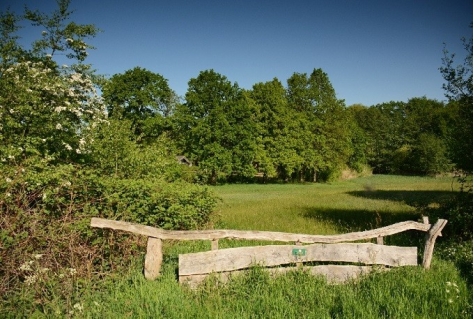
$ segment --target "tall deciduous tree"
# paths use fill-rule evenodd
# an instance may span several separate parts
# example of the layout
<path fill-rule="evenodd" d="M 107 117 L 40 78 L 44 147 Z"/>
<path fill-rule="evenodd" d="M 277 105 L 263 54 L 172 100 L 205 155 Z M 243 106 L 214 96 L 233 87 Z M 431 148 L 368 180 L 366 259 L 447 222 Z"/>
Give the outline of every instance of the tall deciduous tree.
<path fill-rule="evenodd" d="M 328 177 L 332 174 L 337 172 L 347 163 L 352 152 L 351 143 L 351 137 L 348 123 L 349 119 L 348 115 L 345 111 L 344 101 L 337 99 L 335 90 L 332 86 L 326 73 L 319 69 L 314 69 L 309 77 L 305 74 L 294 73 L 288 80 L 288 99 L 291 107 L 305 115 L 305 119 L 300 126 L 304 128 L 305 152 L 303 153 L 304 163 L 301 173 L 307 175 L 309 171 L 313 180 L 316 180 L 317 173 L 322 173 Z"/>
<path fill-rule="evenodd" d="M 166 79 L 161 75 L 139 67 L 136 67 L 121 74 L 116 74 L 111 77 L 103 87 L 103 97 L 108 109 L 109 116 L 115 116 L 121 118 L 125 118 L 137 122 L 156 115 L 167 117 L 172 114 L 176 99 L 174 92 L 169 87 Z"/>
<path fill-rule="evenodd" d="M 256 150 L 256 144 L 254 136 L 255 129 L 252 115 L 251 102 L 237 84 L 233 84 L 224 76 L 212 70 L 201 71 L 197 77 L 190 80 L 188 84 L 188 90 L 185 96 L 185 103 L 178 107 L 175 115 L 177 139 L 180 139 L 183 150 L 198 165 L 204 177 L 211 183 L 215 183 L 220 178 L 227 178 L 231 173 L 248 176 L 254 173 L 252 165 Z"/>
<path fill-rule="evenodd" d="M 442 84 L 445 91 L 445 95 L 457 109 L 458 120 L 456 127 L 452 130 L 450 146 L 453 160 L 458 168 L 463 170 L 472 175 L 473 167 L 473 84 L 472 80 L 473 54 L 473 45 L 472 38 L 468 40 L 464 38 L 462 39 L 466 52 L 466 56 L 461 64 L 455 66 L 455 54 L 450 53 L 445 47 L 444 51 L 443 64 L 440 68 L 441 73 L 446 83 Z"/>
<path fill-rule="evenodd" d="M 296 113 L 291 109 L 289 109 L 286 97 L 286 90 L 279 80 L 275 78 L 273 80 L 265 83 L 258 83 L 254 85 L 250 95 L 257 105 L 256 119 L 257 125 L 257 132 L 258 150 L 256 158 L 256 163 L 258 167 L 258 171 L 263 174 L 264 179 L 268 178 L 277 177 L 285 178 L 290 176 L 301 161 L 301 158 L 297 152 L 295 142 L 295 125 L 293 125 Z"/>

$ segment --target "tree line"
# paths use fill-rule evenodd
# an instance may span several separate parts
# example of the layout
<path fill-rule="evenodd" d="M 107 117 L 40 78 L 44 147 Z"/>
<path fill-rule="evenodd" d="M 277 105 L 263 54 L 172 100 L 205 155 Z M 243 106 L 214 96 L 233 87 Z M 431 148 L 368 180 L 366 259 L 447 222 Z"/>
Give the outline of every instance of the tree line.
<path fill-rule="evenodd" d="M 126 177 L 158 174 L 180 176 L 204 183 L 252 180 L 258 174 L 263 180 L 298 181 L 325 181 L 337 178 L 344 169 L 360 172 L 367 169 L 380 173 L 435 175 L 457 169 L 472 172 L 472 41 L 464 41 L 468 56 L 461 67 L 454 65 L 454 56 L 445 50 L 440 73 L 446 81 L 444 86 L 448 103 L 422 97 L 415 97 L 405 102 L 391 101 L 371 106 L 357 104 L 348 106 L 338 98 L 327 74 L 320 67 L 308 73 L 295 73 L 283 83 L 278 79 L 254 84 L 251 89 L 243 89 L 214 70 L 204 70 L 190 80 L 184 97 L 177 96 L 163 76 L 139 66 L 108 78 L 96 73 L 85 61 L 90 48 L 85 39 L 95 36 L 98 31 L 94 25 L 82 25 L 67 22 L 71 13 L 68 9 L 69 1 L 58 1 L 59 9 L 51 16 L 27 9 L 22 17 L 7 12 L 1 16 L 1 24 L 0 119 L 1 141 L 0 154 L 4 163 L 15 157 L 15 162 L 38 155 L 53 162 L 85 164 L 98 170 L 106 176 Z M 16 34 L 22 19 L 43 28 L 40 39 L 33 42 L 30 48 L 21 47 Z M 171 168 L 172 157 L 185 154 L 194 164 L 194 171 Z M 61 67 L 55 59 L 60 54 L 77 63 Z"/>
<path fill-rule="evenodd" d="M 256 83 L 250 90 L 243 89 L 212 69 L 203 71 L 189 81 L 187 91 L 183 99 L 178 98 L 162 75 L 137 67 L 112 77 L 103 85 L 103 96 L 110 120 L 129 121 L 130 129 L 139 143 L 150 144 L 159 136 L 166 136 L 176 151 L 186 156 L 198 167 L 197 174 L 201 181 L 212 183 L 223 181 L 249 180 L 258 174 L 263 180 L 302 181 L 325 181 L 338 177 L 342 170 L 349 169 L 360 172 L 368 168 L 375 173 L 431 175 L 448 172 L 456 168 L 472 172 L 472 164 L 459 158 L 459 150 L 467 147 L 465 153 L 469 153 L 469 145 L 464 138 L 459 138 L 461 122 L 466 120 L 463 114 L 468 106 L 458 99 L 452 99 L 447 103 L 423 97 L 413 98 L 405 102 L 394 101 L 368 106 L 358 104 L 347 106 L 343 100 L 338 99 L 327 74 L 321 69 L 315 69 L 310 73 L 294 73 L 286 82 L 286 86 L 276 77 L 272 81 Z M 472 133 L 472 123 L 467 122 L 463 127 Z"/>

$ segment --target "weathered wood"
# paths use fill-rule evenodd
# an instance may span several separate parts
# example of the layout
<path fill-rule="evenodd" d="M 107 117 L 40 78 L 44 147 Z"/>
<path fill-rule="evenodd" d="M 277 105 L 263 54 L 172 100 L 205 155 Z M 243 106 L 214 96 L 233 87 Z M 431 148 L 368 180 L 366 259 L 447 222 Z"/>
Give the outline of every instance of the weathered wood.
<path fill-rule="evenodd" d="M 422 222 L 425 224 L 429 224 L 429 220 L 428 216 L 422 216 Z"/>
<path fill-rule="evenodd" d="M 422 264 L 425 269 L 429 269 L 431 264 L 431 259 L 432 259 L 435 242 L 437 237 L 440 236 L 442 230 L 445 226 L 447 224 L 447 220 L 441 219 L 440 219 L 431 227 L 426 236 L 426 239 Z"/>
<path fill-rule="evenodd" d="M 255 264 L 260 264 L 266 267 L 270 267 L 299 262 L 319 261 L 326 262 L 345 262 L 394 266 L 417 265 L 417 247 L 403 247 L 379 245 L 368 243 L 362 243 L 358 244 L 350 243 L 344 243 L 342 244 L 316 244 L 304 246 L 284 245 L 273 245 L 249 247 L 231 248 L 222 250 L 185 254 L 179 254 L 179 275 L 189 275 L 238 270 L 247 268 Z M 305 249 L 305 255 L 296 256 L 292 253 L 294 249 Z"/>
<path fill-rule="evenodd" d="M 411 221 L 402 222 L 372 230 L 335 235 L 314 235 L 264 231 L 215 230 L 179 231 L 169 231 L 147 226 L 120 221 L 115 221 L 98 218 L 92 218 L 91 223 L 91 227 L 108 228 L 126 231 L 151 237 L 160 238 L 164 240 L 209 240 L 229 238 L 238 239 L 275 241 L 290 242 L 299 242 L 308 244 L 317 243 L 337 243 L 364 240 L 375 238 L 382 236 L 387 236 L 410 230 L 428 231 L 432 225 Z"/>
<path fill-rule="evenodd" d="M 323 276 L 327 279 L 328 283 L 335 284 L 343 283 L 358 278 L 363 275 L 367 274 L 374 270 L 374 267 L 370 266 L 342 265 L 321 265 L 317 266 L 307 266 L 300 268 L 296 267 L 270 268 L 266 269 L 272 277 L 274 277 L 285 273 L 302 269 L 304 271 L 316 276 Z M 179 283 L 188 285 L 192 288 L 195 288 L 210 276 L 214 276 L 220 283 L 225 283 L 235 276 L 240 276 L 249 270 L 236 270 L 238 271 L 192 275 L 179 275 Z M 385 271 L 390 268 L 380 268 L 377 270 Z"/>
<path fill-rule="evenodd" d="M 191 231 L 168 231 L 152 227 L 119 221 L 115 221 L 98 218 L 92 218 L 91 223 L 92 227 L 116 229 L 142 235 L 149 236 L 144 271 L 146 279 L 154 279 L 159 276 L 162 260 L 162 240 L 211 240 L 211 252 L 179 255 L 179 268 L 180 282 L 198 282 L 211 273 L 216 273 L 221 277 L 230 276 L 230 273 L 237 273 L 255 264 L 260 264 L 268 267 L 289 264 L 301 266 L 303 262 L 314 261 L 359 263 L 369 265 L 381 265 L 394 266 L 417 265 L 417 258 L 416 247 L 383 246 L 383 237 L 409 230 L 417 230 L 427 232 L 423 260 L 423 267 L 429 269 L 431 262 L 435 241 L 448 221 L 440 219 L 435 225 L 430 225 L 427 217 L 423 217 L 423 223 L 412 221 L 402 222 L 372 230 L 336 235 L 313 235 L 263 231 L 211 230 Z M 365 269 L 369 271 L 373 267 L 348 265 L 323 265 L 310 268 L 310 272 L 316 274 L 323 274 L 330 280 L 341 281 L 343 277 L 352 279 L 357 271 L 349 269 Z M 234 248 L 222 250 L 218 250 L 218 240 L 225 238 L 293 242 L 297 245 L 280 245 Z M 367 240 L 377 238 L 377 244 L 350 243 L 340 244 L 346 242 Z M 290 270 L 295 267 L 271 268 L 272 274 Z M 306 254 L 293 254 L 291 249 L 304 249 Z M 302 246 L 303 243 L 312 245 Z"/>
<path fill-rule="evenodd" d="M 148 239 L 146 256 L 145 257 L 144 271 L 144 275 L 146 279 L 153 280 L 160 276 L 161 265 L 163 260 L 162 247 L 162 240 L 158 238 L 150 237 Z"/>
<path fill-rule="evenodd" d="M 380 245 L 384 245 L 384 237 L 382 236 L 378 236 L 376 240 L 377 240 L 377 244 Z"/>

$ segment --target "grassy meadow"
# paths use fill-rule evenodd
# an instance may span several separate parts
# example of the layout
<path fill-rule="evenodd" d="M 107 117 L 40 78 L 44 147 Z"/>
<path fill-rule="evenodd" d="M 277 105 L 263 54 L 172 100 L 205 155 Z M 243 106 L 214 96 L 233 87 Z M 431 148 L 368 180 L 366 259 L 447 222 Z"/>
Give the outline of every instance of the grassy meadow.
<path fill-rule="evenodd" d="M 274 278 L 258 267 L 252 268 L 244 275 L 235 278 L 225 285 L 210 280 L 195 290 L 177 284 L 178 253 L 210 250 L 210 241 L 180 242 L 165 241 L 164 246 L 164 261 L 161 278 L 154 281 L 145 280 L 142 274 L 143 260 L 138 260 L 131 266 L 128 274 L 109 277 L 100 282 L 74 282 L 70 296 L 66 300 L 52 296 L 50 303 L 45 305 L 41 311 L 30 316 L 53 318 L 60 317 L 95 318 L 431 318 L 472 318 L 472 286 L 467 285 L 454 265 L 435 253 L 431 269 L 427 271 L 419 267 L 402 267 L 388 272 L 371 274 L 362 280 L 340 285 L 328 285 L 323 278 L 314 277 L 302 271 L 296 271 Z M 435 207 L 442 196 L 447 196 L 456 186 L 451 178 L 406 177 L 394 176 L 371 176 L 325 184 L 237 184 L 211 187 L 222 199 L 218 207 L 218 217 L 213 228 L 252 230 L 264 230 L 316 234 L 331 234 L 369 229 L 407 220 L 419 220 L 424 207 Z M 232 240 L 222 240 L 218 242 L 220 248 L 262 243 L 254 243 Z M 414 238 L 408 235 L 406 242 L 422 242 L 423 235 Z M 29 317 L 24 314 L 11 314 L 5 317 Z"/>
<path fill-rule="evenodd" d="M 330 234 L 370 229 L 409 219 L 415 220 L 421 217 L 419 208 L 429 206 L 437 205 L 440 199 L 458 188 L 452 178 L 446 177 L 442 178 L 387 176 L 374 175 L 355 179 L 324 184 L 259 184 L 255 185 L 237 184 L 219 186 L 214 188 L 221 198 L 220 212 L 221 228 L 256 230 L 266 230 L 315 234 Z"/>

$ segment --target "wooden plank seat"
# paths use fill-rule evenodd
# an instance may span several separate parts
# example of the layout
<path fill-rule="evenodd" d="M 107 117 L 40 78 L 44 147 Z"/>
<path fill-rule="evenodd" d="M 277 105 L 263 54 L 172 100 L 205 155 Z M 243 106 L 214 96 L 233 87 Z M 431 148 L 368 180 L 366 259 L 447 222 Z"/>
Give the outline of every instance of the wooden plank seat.
<path fill-rule="evenodd" d="M 92 217 L 91 227 L 115 229 L 148 236 L 148 243 L 144 269 L 145 278 L 153 280 L 159 276 L 162 262 L 162 240 L 211 240 L 211 251 L 185 254 L 179 254 L 179 281 L 195 286 L 212 274 L 225 281 L 233 275 L 240 273 L 254 264 L 269 268 L 270 273 L 277 274 L 301 267 L 313 274 L 324 275 L 332 282 L 341 282 L 368 272 L 376 265 L 381 268 L 417 265 L 417 247 L 404 247 L 383 245 L 383 237 L 411 230 L 426 231 L 426 237 L 422 265 L 426 270 L 430 267 L 435 241 L 448 221 L 440 219 L 432 226 L 425 216 L 423 222 L 407 221 L 371 230 L 337 235 L 316 235 L 263 231 L 213 230 L 187 231 L 169 231 L 147 226 Z M 291 242 L 294 244 L 245 247 L 218 249 L 218 240 L 225 238 L 255 240 L 265 240 L 275 242 Z M 378 244 L 355 242 L 376 238 Z M 307 265 L 315 262 L 324 264 L 318 265 Z M 326 263 L 338 263 L 334 265 Z"/>

